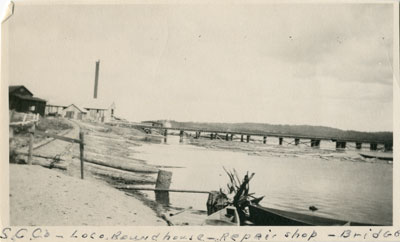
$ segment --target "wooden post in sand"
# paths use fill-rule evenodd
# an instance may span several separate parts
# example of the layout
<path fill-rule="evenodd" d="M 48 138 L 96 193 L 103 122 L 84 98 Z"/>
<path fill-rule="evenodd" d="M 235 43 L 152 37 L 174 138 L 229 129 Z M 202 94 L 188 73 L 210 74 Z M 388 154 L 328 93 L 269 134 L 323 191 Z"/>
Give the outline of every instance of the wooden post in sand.
<path fill-rule="evenodd" d="M 159 170 L 156 183 L 156 189 L 169 189 L 171 182 L 172 176 L 172 172 L 167 171 L 163 170 Z M 164 205 L 168 205 L 169 203 L 169 192 L 163 191 L 155 191 L 155 195 L 156 199 L 157 202 Z"/>
<path fill-rule="evenodd" d="M 79 142 L 80 148 L 80 157 L 81 173 L 81 179 L 84 179 L 84 133 L 85 132 L 81 131 L 79 133 L 80 144 Z"/>
<path fill-rule="evenodd" d="M 29 143 L 28 158 L 28 162 L 27 160 L 28 165 L 32 165 L 32 157 L 33 147 L 34 137 L 35 127 L 35 123 L 31 128 L 29 132 Z"/>

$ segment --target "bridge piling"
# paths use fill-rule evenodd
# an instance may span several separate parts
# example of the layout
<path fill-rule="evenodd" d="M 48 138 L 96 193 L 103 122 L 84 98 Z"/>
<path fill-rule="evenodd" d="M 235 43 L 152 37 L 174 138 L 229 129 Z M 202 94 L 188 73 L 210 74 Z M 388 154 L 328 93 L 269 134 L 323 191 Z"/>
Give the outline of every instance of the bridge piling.
<path fill-rule="evenodd" d="M 242 133 L 241 138 L 241 142 L 244 142 L 244 135 Z"/>
<path fill-rule="evenodd" d="M 300 139 L 299 138 L 295 138 L 295 140 L 294 141 L 296 146 L 299 145 L 300 141 Z"/>
<path fill-rule="evenodd" d="M 376 151 L 377 149 L 377 144 L 375 143 L 370 143 L 370 150 L 372 151 Z"/>
<path fill-rule="evenodd" d="M 315 139 L 311 139 L 311 147 L 315 147 L 319 148 L 320 144 L 320 140 Z"/>
<path fill-rule="evenodd" d="M 164 131 L 164 143 L 168 142 L 167 141 L 168 131 L 166 128 Z"/>
<path fill-rule="evenodd" d="M 283 143 L 283 137 L 279 137 L 279 145 L 282 145 Z"/>
<path fill-rule="evenodd" d="M 389 143 L 385 143 L 384 145 L 385 151 L 392 151 L 393 149 L 393 144 Z"/>
<path fill-rule="evenodd" d="M 230 137 L 230 140 L 233 141 L 234 134 L 232 133 Z"/>
<path fill-rule="evenodd" d="M 362 149 L 362 143 L 358 142 L 356 142 L 356 149 Z"/>
<path fill-rule="evenodd" d="M 180 143 L 184 142 L 183 141 L 184 132 L 182 129 L 180 132 Z"/>
<path fill-rule="evenodd" d="M 336 149 L 345 149 L 346 147 L 346 142 L 342 141 L 336 141 Z"/>
<path fill-rule="evenodd" d="M 247 141 L 246 139 L 247 143 L 249 143 L 250 139 L 250 135 L 247 135 Z"/>
<path fill-rule="evenodd" d="M 227 133 L 225 137 L 225 140 L 228 141 L 229 141 L 229 134 Z"/>
<path fill-rule="evenodd" d="M 267 138 L 265 135 L 263 138 L 263 144 L 266 144 Z"/>

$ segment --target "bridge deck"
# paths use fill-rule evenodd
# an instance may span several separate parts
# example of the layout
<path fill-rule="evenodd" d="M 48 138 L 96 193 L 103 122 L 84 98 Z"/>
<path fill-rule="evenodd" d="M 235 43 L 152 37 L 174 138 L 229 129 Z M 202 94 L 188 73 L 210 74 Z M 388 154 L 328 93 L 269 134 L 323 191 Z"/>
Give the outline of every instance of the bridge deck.
<path fill-rule="evenodd" d="M 357 139 L 335 138 L 325 137 L 311 136 L 295 135 L 285 134 L 266 132 L 252 132 L 234 131 L 214 130 L 202 129 L 190 128 L 168 127 L 159 127 L 155 126 L 141 125 L 132 124 L 129 126 L 136 128 L 146 128 L 151 129 L 168 130 L 172 130 L 192 132 L 214 133 L 225 134 L 233 134 L 242 135 L 259 136 L 289 138 L 296 138 L 301 139 L 324 140 L 333 141 L 346 142 L 365 143 L 388 144 L 393 142 L 378 140 L 367 140 Z"/>

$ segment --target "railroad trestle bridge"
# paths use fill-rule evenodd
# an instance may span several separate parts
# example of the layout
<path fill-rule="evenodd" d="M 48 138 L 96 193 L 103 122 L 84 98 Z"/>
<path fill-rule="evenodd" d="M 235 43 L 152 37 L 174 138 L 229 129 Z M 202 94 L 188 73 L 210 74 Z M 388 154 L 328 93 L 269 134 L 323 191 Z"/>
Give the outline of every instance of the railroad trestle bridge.
<path fill-rule="evenodd" d="M 235 136 L 240 136 L 240 141 L 249 143 L 252 136 L 263 137 L 262 141 L 265 145 L 267 142 L 267 137 L 274 137 L 279 139 L 279 145 L 282 145 L 285 139 L 289 139 L 292 141 L 286 143 L 296 145 L 302 144 L 301 140 L 309 140 L 308 144 L 312 147 L 319 148 L 321 141 L 327 141 L 336 142 L 336 149 L 345 149 L 348 143 L 354 143 L 356 149 L 362 149 L 363 144 L 369 144 L 369 148 L 373 151 L 378 150 L 378 145 L 383 145 L 385 151 L 391 151 L 393 146 L 393 142 L 378 140 L 372 140 L 337 138 L 297 135 L 286 134 L 267 132 L 250 132 L 218 130 L 213 130 L 190 128 L 166 127 L 143 125 L 130 125 L 130 127 L 146 130 L 151 132 L 151 130 L 158 130 L 164 136 L 165 142 L 168 135 L 168 131 L 179 131 L 180 141 L 183 142 L 185 134 L 195 138 L 206 137 L 212 140 L 216 139 L 220 139 L 228 141 L 233 141 Z"/>

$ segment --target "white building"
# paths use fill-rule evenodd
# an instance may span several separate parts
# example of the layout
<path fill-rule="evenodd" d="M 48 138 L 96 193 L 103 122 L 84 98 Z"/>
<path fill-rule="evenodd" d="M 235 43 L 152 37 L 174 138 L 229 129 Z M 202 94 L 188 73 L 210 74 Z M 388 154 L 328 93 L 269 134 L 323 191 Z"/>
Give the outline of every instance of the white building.
<path fill-rule="evenodd" d="M 87 119 L 87 115 L 88 111 L 74 104 L 72 104 L 70 105 L 64 109 L 63 110 L 63 114 L 62 116 L 66 118 L 73 119 L 82 120 Z"/>
<path fill-rule="evenodd" d="M 84 107 L 87 111 L 87 119 L 90 120 L 100 122 L 108 122 L 114 119 L 114 116 L 116 107 L 114 101 L 113 103 L 108 105 L 95 100 L 96 101 L 91 101 L 91 102 L 84 105 Z"/>
<path fill-rule="evenodd" d="M 45 115 L 48 116 L 63 116 L 63 111 L 68 105 L 69 104 L 57 103 L 49 102 L 51 103 L 47 103 L 45 109 Z"/>
<path fill-rule="evenodd" d="M 74 103 L 70 104 L 56 103 L 51 102 L 46 105 L 45 111 L 45 115 L 52 116 L 56 116 L 68 118 L 73 119 L 84 120 L 88 120 L 98 122 L 108 122 L 114 120 L 114 114 L 116 107 L 115 103 L 107 104 L 103 101 L 95 100 L 90 100 L 80 105 Z"/>

